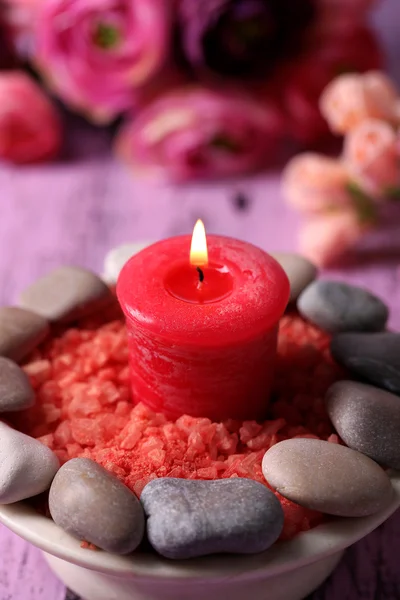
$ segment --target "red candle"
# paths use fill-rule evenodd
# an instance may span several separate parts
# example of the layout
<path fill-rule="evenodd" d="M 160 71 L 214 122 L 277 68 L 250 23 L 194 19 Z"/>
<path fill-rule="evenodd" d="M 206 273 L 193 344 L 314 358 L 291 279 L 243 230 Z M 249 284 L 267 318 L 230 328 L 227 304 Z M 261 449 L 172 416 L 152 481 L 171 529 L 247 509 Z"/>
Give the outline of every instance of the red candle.
<path fill-rule="evenodd" d="M 227 419 L 261 419 L 265 417 L 273 378 L 279 320 L 285 310 L 289 296 L 289 282 L 282 268 L 272 257 L 253 245 L 233 239 L 220 236 L 208 236 L 208 251 L 201 223 L 195 229 L 199 236 L 194 236 L 192 246 L 190 236 L 176 237 L 159 242 L 143 250 L 128 261 L 121 272 L 117 285 L 117 294 L 127 322 L 134 399 L 145 403 L 152 409 L 173 418 L 186 414 L 220 421 Z"/>

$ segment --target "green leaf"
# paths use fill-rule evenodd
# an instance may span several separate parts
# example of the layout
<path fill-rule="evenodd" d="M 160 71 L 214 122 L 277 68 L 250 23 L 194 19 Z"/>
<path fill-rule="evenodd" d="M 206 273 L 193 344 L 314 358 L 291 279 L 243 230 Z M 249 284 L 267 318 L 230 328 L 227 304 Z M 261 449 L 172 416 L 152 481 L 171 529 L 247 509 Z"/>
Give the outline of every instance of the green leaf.
<path fill-rule="evenodd" d="M 377 209 L 373 199 L 365 192 L 354 182 L 349 182 L 347 186 L 348 191 L 352 197 L 353 203 L 359 217 L 361 223 L 366 224 L 366 225 L 377 221 L 378 217 Z"/>

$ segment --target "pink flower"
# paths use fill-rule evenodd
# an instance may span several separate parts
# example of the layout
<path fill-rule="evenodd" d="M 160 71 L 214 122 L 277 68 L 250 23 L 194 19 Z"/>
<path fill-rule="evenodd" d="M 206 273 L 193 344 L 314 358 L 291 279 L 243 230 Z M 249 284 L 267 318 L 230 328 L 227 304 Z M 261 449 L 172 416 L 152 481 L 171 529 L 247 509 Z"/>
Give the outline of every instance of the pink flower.
<path fill-rule="evenodd" d="M 367 119 L 349 133 L 345 140 L 344 153 L 344 160 L 351 174 L 360 187 L 370 194 L 377 197 L 389 194 L 400 185 L 400 175 L 399 160 L 397 152 L 397 135 L 390 125 L 382 121 L 374 119 Z"/>
<path fill-rule="evenodd" d="M 241 79 L 250 77 L 263 78 L 274 70 L 280 72 L 286 66 L 297 62 L 299 56 L 309 51 L 309 56 L 315 58 L 329 41 L 326 36 L 334 33 L 338 43 L 337 33 L 348 33 L 365 24 L 367 11 L 372 2 L 364 0 L 178 0 L 176 3 L 176 47 L 191 68 L 202 74 L 209 73 L 218 76 Z M 334 29 L 330 28 L 332 23 L 336 23 Z"/>
<path fill-rule="evenodd" d="M 339 76 L 330 83 L 323 92 L 320 102 L 321 111 L 333 132 L 341 134 L 347 133 L 366 119 L 373 118 L 396 122 L 397 118 L 396 111 L 396 102 L 398 98 L 397 90 L 387 76 L 380 72 L 369 72 L 363 75 L 357 74 L 350 74 Z"/>
<path fill-rule="evenodd" d="M 329 266 L 335 263 L 346 253 L 353 248 L 361 237 L 367 232 L 370 227 L 367 223 L 362 221 L 355 210 L 349 209 L 334 213 L 316 215 L 304 223 L 299 234 L 299 249 L 301 253 L 319 267 L 324 267 Z"/>
<path fill-rule="evenodd" d="M 168 54 L 171 24 L 169 0 L 46 0 L 40 7 L 37 25 L 37 63 L 54 89 L 65 101 L 86 112 L 96 120 L 108 120 L 132 106 L 136 89 L 146 83 L 159 70 Z"/>
<path fill-rule="evenodd" d="M 27 163 L 39 161 L 54 157 L 60 148 L 61 140 L 61 126 L 55 109 L 36 84 L 28 75 L 17 71 L 12 71 L 0 74 L 0 158 L 16 163 Z"/>
<path fill-rule="evenodd" d="M 265 105 L 260 105 L 253 99 L 236 91 L 218 91 L 196 87 L 182 87 L 173 91 L 150 104 L 133 120 L 124 125 L 117 140 L 117 152 L 129 163 L 157 178 L 165 180 L 181 181 L 196 178 L 226 176 L 250 171 L 263 165 L 272 149 L 281 125 L 276 115 Z"/>
<path fill-rule="evenodd" d="M 347 12 L 343 11 L 345 21 L 353 26 L 344 31 L 339 30 L 329 31 L 318 29 L 314 31 L 311 48 L 302 59 L 293 62 L 291 66 L 281 71 L 276 86 L 282 90 L 281 106 L 286 114 L 286 121 L 289 135 L 303 143 L 309 144 L 328 134 L 328 126 L 320 111 L 318 104 L 321 94 L 326 87 L 339 73 L 347 71 L 357 72 L 378 68 L 381 64 L 381 54 L 374 36 L 369 30 L 354 23 L 354 20 L 346 21 Z"/>
<path fill-rule="evenodd" d="M 298 210 L 309 213 L 317 213 L 323 211 L 330 211 L 349 207 L 354 202 L 348 188 L 349 184 L 349 175 L 344 165 L 340 161 L 322 155 L 311 153 L 305 153 L 297 156 L 290 161 L 284 170 L 282 182 L 283 192 L 289 204 Z"/>

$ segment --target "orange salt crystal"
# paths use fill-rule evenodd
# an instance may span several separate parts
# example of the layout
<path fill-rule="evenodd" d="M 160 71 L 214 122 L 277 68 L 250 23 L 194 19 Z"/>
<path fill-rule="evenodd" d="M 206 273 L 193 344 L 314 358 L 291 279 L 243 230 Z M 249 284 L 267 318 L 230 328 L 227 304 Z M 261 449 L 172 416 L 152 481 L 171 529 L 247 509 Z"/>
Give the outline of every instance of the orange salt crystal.
<path fill-rule="evenodd" d="M 100 549 L 95 546 L 95 545 L 91 543 L 86 541 L 82 541 L 80 545 L 81 547 L 81 548 L 90 550 L 94 551 L 98 551 Z"/>
<path fill-rule="evenodd" d="M 267 484 L 262 474 L 261 463 L 265 451 L 279 441 L 293 437 L 315 437 L 339 444 L 321 400 L 330 384 L 342 376 L 342 372 L 329 355 L 329 336 L 293 313 L 283 317 L 280 328 L 275 383 L 268 418 L 264 423 L 228 420 L 223 423 L 214 423 L 206 418 L 196 418 L 186 415 L 170 422 L 161 414 L 156 414 L 141 403 L 133 404 L 129 384 L 128 350 L 124 323 L 118 320 L 108 323 L 87 319 L 77 328 L 66 330 L 40 347 L 33 360 L 24 366 L 36 390 L 36 405 L 22 413 L 12 415 L 10 420 L 20 430 L 39 439 L 55 451 L 62 463 L 77 456 L 94 459 L 115 475 L 139 496 L 147 483 L 158 477 L 175 477 L 193 479 L 208 479 L 246 477 Z M 277 494 L 285 512 L 285 523 L 282 538 L 287 539 L 320 523 L 323 519 L 322 514 L 297 506 Z"/>

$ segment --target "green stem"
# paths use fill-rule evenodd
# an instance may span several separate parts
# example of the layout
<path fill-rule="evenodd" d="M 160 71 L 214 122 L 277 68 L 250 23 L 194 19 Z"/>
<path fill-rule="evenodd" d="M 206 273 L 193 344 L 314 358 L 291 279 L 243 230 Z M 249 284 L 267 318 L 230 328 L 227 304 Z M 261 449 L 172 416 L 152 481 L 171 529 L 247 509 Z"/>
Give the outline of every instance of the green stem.
<path fill-rule="evenodd" d="M 347 189 L 351 196 L 353 201 L 353 203 L 359 217 L 361 223 L 368 225 L 374 223 L 378 220 L 378 214 L 376 206 L 373 199 L 360 188 L 357 184 L 353 182 L 348 182 Z"/>

